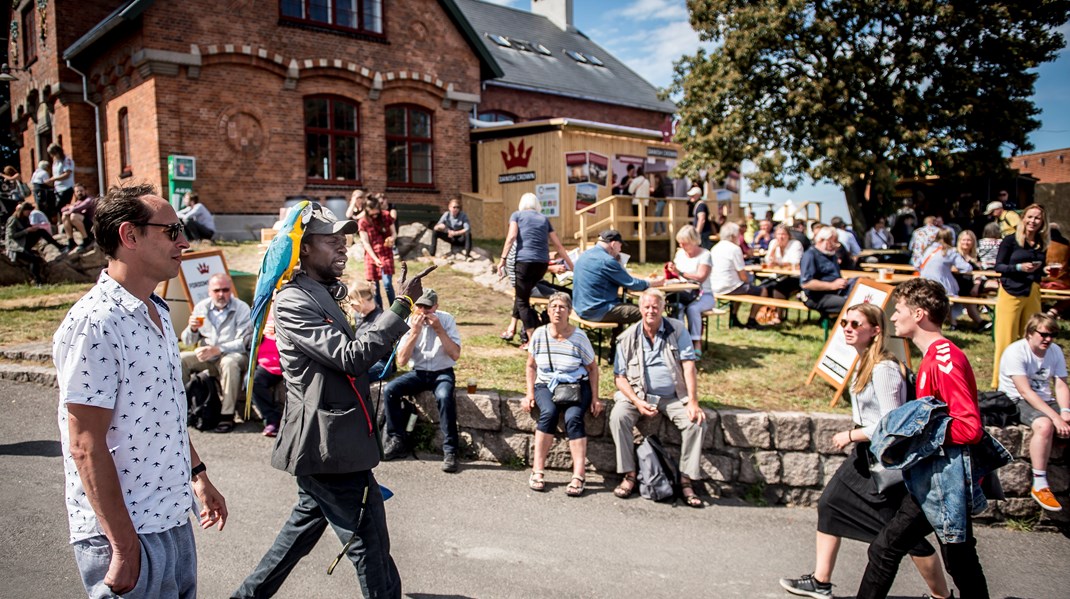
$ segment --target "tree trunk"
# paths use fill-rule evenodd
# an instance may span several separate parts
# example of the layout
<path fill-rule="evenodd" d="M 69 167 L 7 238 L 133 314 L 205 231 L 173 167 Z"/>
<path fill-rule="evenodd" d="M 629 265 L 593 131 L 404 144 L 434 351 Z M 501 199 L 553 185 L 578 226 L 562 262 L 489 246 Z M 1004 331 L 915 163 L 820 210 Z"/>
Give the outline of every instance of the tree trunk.
<path fill-rule="evenodd" d="M 864 235 L 869 227 L 869 221 L 873 215 L 868 214 L 870 211 L 866 209 L 867 200 L 865 196 L 865 192 L 867 185 L 865 180 L 857 179 L 849 185 L 843 187 L 845 198 L 853 228 L 859 235 Z"/>

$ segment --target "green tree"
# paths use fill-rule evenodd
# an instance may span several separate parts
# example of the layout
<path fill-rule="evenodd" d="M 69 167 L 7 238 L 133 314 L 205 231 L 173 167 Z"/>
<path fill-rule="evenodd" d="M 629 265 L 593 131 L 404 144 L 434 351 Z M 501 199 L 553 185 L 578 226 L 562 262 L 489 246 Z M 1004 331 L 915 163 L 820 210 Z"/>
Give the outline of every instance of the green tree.
<path fill-rule="evenodd" d="M 693 177 L 705 168 L 717 179 L 745 160 L 753 161 L 757 170 L 749 175 L 754 188 L 795 188 L 803 179 L 830 182 L 843 187 L 853 223 L 862 227 L 875 215 L 890 207 L 863 198 L 868 185 L 888 199 L 895 178 L 917 174 L 963 175 L 1006 172 L 1005 147 L 1013 153 L 1033 149 L 1026 136 L 1038 127 L 1038 109 L 1032 101 L 1037 65 L 1053 59 L 1066 42 L 1057 29 L 1068 21 L 1068 0 L 1017 0 L 1010 2 L 957 2 L 949 0 L 687 0 L 692 26 L 713 49 L 682 58 L 676 65 L 671 92 L 680 97 L 677 139 L 686 151 L 678 171 Z"/>

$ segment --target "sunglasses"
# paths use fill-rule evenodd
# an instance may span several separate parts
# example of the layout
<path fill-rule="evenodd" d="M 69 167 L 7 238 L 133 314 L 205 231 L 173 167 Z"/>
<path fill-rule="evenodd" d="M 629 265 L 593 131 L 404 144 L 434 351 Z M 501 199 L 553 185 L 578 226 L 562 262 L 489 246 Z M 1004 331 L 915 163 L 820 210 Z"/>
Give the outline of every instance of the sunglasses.
<path fill-rule="evenodd" d="M 210 290 L 213 293 L 228 292 L 232 291 L 230 287 L 221 287 L 223 288 L 218 288 Z"/>
<path fill-rule="evenodd" d="M 841 319 L 840 324 L 841 328 L 847 329 L 848 327 L 852 329 L 857 329 L 861 327 L 864 323 L 861 321 L 851 320 L 845 319 Z"/>
<path fill-rule="evenodd" d="M 177 240 L 177 239 L 184 231 L 184 226 L 182 222 L 178 222 L 170 224 L 166 224 L 147 222 L 142 222 L 138 223 L 132 223 L 139 227 L 150 226 L 161 227 L 172 242 Z"/>
<path fill-rule="evenodd" d="M 1036 334 L 1040 336 L 1043 339 L 1052 339 L 1056 338 L 1056 333 L 1052 332 L 1046 332 L 1036 331 Z"/>

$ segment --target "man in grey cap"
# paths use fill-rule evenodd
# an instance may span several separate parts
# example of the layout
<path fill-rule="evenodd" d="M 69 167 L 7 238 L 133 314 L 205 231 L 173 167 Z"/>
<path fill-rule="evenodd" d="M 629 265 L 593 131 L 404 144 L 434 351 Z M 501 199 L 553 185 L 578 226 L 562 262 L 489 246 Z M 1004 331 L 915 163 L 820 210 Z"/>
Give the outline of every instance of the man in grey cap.
<path fill-rule="evenodd" d="M 586 320 L 627 324 L 639 321 L 641 316 L 638 306 L 622 302 L 619 291 L 620 286 L 635 291 L 641 291 L 651 287 L 658 287 L 665 283 L 663 278 L 639 279 L 629 274 L 619 260 L 623 245 L 622 235 L 616 230 L 610 229 L 602 232 L 596 245 L 582 254 L 576 262 L 574 270 L 573 299 L 574 308 L 578 316 Z"/>
<path fill-rule="evenodd" d="M 298 274 L 278 292 L 275 303 L 275 333 L 286 386 L 286 408 L 272 456 L 272 465 L 297 477 L 298 501 L 268 552 L 232 597 L 273 597 L 297 562 L 311 551 L 329 524 L 345 544 L 339 557 L 348 557 L 354 564 L 364 597 L 401 597 L 400 577 L 391 555 L 382 492 L 372 472 L 380 456 L 373 420 L 374 406 L 369 403 L 368 369 L 391 351 L 393 344 L 409 329 L 404 320 L 410 315 L 414 299 L 423 293 L 421 279 L 435 267 L 430 267 L 408 281 L 404 263 L 396 301 L 357 339 L 338 302 L 347 297 L 347 290 L 340 280 L 347 262 L 346 234 L 356 233 L 358 224 L 350 220 L 337 221 L 333 214 L 314 203 L 302 237 Z"/>
<path fill-rule="evenodd" d="M 402 457 L 407 451 L 405 435 L 406 423 L 402 403 L 404 397 L 414 397 L 421 392 L 430 391 L 434 393 L 439 412 L 440 427 L 443 434 L 443 471 L 452 473 L 457 471 L 457 451 L 459 447 L 457 427 L 456 405 L 454 397 L 455 381 L 454 366 L 461 353 L 461 340 L 454 317 L 438 308 L 438 296 L 434 290 L 428 289 L 415 302 L 415 310 L 409 321 L 410 330 L 399 342 L 397 360 L 399 364 L 408 364 L 412 370 L 397 377 L 388 384 L 384 392 L 385 402 L 387 441 L 384 448 L 384 459 L 388 460 Z"/>
<path fill-rule="evenodd" d="M 996 200 L 989 203 L 986 207 L 985 214 L 992 217 L 994 221 L 1000 225 L 1002 236 L 1010 235 L 1015 233 L 1021 218 L 1017 213 L 1012 210 L 1006 210 L 1002 201 Z"/>

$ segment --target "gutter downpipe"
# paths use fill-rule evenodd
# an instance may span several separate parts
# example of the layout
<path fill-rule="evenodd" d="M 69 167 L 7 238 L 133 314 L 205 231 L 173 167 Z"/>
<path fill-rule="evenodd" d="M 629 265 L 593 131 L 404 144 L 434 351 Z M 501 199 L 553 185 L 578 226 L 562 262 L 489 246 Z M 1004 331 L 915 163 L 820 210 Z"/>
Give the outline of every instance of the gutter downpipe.
<path fill-rule="evenodd" d="M 98 176 L 98 198 L 106 192 L 104 174 L 104 164 L 100 118 L 100 110 L 99 105 L 90 101 L 88 94 L 88 89 L 87 76 L 73 67 L 69 58 L 66 62 L 66 66 L 77 74 L 82 77 L 83 97 L 84 101 L 94 108 L 95 130 L 96 152 Z"/>

